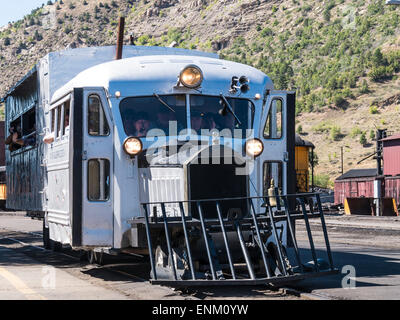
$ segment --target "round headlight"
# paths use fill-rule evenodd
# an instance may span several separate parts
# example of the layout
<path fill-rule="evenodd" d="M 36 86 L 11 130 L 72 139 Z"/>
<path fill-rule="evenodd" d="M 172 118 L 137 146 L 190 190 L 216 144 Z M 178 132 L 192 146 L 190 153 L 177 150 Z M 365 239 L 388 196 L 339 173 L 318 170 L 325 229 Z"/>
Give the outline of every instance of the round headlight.
<path fill-rule="evenodd" d="M 246 152 L 248 155 L 255 158 L 262 154 L 263 150 L 264 150 L 264 146 L 261 140 L 255 138 L 247 141 L 245 146 Z"/>
<path fill-rule="evenodd" d="M 143 146 L 141 140 L 137 138 L 133 137 L 128 137 L 125 141 L 123 145 L 124 149 L 127 154 L 131 156 L 135 156 L 142 152 L 143 148 Z"/>
<path fill-rule="evenodd" d="M 196 88 L 200 86 L 203 80 L 203 74 L 200 68 L 196 66 L 192 65 L 185 67 L 182 71 L 180 75 L 180 81 L 185 87 L 192 88 Z"/>

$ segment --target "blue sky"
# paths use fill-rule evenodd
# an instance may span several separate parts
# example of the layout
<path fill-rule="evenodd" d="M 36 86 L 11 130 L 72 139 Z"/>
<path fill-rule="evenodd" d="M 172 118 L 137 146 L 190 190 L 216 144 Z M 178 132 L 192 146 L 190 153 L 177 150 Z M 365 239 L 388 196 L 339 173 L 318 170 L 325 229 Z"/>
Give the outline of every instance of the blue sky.
<path fill-rule="evenodd" d="M 47 0 L 0 0 L 0 27 L 6 25 L 10 21 L 15 21 L 19 20 L 29 13 L 34 9 L 41 6 L 43 3 L 47 4 Z"/>

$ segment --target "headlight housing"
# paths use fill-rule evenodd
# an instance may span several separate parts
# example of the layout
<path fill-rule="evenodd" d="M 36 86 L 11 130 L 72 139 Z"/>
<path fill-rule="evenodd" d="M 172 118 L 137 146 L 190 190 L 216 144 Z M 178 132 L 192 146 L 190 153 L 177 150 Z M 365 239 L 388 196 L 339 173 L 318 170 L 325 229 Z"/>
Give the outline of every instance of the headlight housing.
<path fill-rule="evenodd" d="M 245 145 L 246 154 L 250 156 L 255 158 L 261 155 L 264 149 L 264 147 L 263 143 L 260 139 L 254 138 L 249 140 L 248 140 Z"/>
<path fill-rule="evenodd" d="M 141 153 L 143 149 L 143 145 L 140 139 L 135 137 L 128 137 L 125 141 L 123 145 L 124 151 L 129 155 L 132 157 L 137 155 Z"/>
<path fill-rule="evenodd" d="M 200 68 L 194 65 L 189 65 L 184 68 L 181 72 L 179 77 L 180 83 L 184 86 L 188 88 L 199 88 L 203 80 L 203 74 Z"/>

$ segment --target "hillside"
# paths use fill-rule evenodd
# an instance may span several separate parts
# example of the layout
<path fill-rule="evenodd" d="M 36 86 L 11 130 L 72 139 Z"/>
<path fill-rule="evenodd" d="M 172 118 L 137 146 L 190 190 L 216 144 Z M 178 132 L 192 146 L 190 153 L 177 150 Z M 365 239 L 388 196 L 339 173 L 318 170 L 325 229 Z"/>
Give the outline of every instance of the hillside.
<path fill-rule="evenodd" d="M 333 0 L 316 2 L 309 0 L 142 0 L 138 1 L 61 0 L 33 11 L 23 19 L 0 29 L 0 95 L 2 95 L 36 63 L 38 59 L 49 52 L 69 48 L 102 45 L 111 45 L 115 43 L 118 17 L 122 14 L 126 16 L 126 45 L 132 31 L 138 45 L 168 45 L 175 41 L 181 47 L 217 52 L 224 58 L 253 65 L 270 75 L 278 89 L 297 89 L 297 130 L 316 145 L 319 164 L 315 170 L 323 181 L 325 173 L 333 180 L 340 172 L 340 146 L 344 147 L 345 170 L 355 167 L 358 160 L 373 151 L 374 144 L 371 132 L 375 127 L 386 128 L 394 132 L 399 132 L 400 84 L 398 77 L 400 73 L 400 7 L 385 6 L 383 0 Z M 356 167 L 374 166 L 373 160 L 369 160 Z"/>

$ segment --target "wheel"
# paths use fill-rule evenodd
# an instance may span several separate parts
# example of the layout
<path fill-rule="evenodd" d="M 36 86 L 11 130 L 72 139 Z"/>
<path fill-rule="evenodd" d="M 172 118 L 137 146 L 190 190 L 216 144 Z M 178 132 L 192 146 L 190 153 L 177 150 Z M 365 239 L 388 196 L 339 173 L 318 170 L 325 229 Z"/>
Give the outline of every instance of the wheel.
<path fill-rule="evenodd" d="M 48 250 L 51 249 L 50 242 L 49 232 L 49 228 L 45 226 L 45 221 L 43 218 L 43 233 L 42 231 L 43 237 L 43 247 Z"/>
<path fill-rule="evenodd" d="M 93 250 L 89 250 L 88 252 L 87 250 L 87 259 L 89 263 L 90 264 L 94 264 L 96 259 L 95 258 L 95 252 Z"/>
<path fill-rule="evenodd" d="M 87 251 L 87 259 L 89 263 L 90 264 L 94 264 L 103 265 L 103 256 L 104 256 L 103 252 L 95 252 L 94 250 L 91 250 Z"/>
<path fill-rule="evenodd" d="M 104 256 L 103 252 L 95 252 L 95 258 L 96 262 L 98 265 L 103 266 L 104 262 Z"/>

